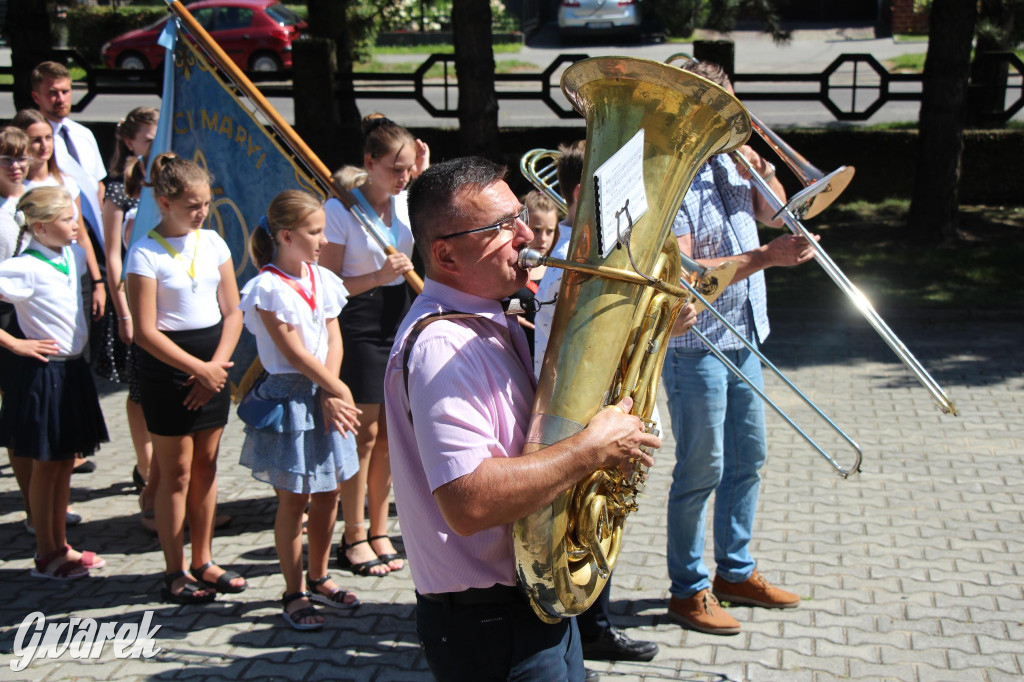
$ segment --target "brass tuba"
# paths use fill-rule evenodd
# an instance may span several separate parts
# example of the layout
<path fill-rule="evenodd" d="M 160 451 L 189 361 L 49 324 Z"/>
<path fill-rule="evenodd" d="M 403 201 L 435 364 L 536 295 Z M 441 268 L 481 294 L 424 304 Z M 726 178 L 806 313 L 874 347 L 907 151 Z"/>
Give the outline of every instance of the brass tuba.
<path fill-rule="evenodd" d="M 677 288 L 682 263 L 670 224 L 694 175 L 709 156 L 740 147 L 750 135 L 750 121 L 743 106 L 725 90 L 700 77 L 656 61 L 619 57 L 587 59 L 570 66 L 561 78 L 562 91 L 587 121 L 587 140 L 582 183 L 567 260 L 599 266 L 590 272 L 568 269 L 564 272 L 540 378 L 524 453 L 535 451 L 579 432 L 600 409 L 629 395 L 635 400 L 632 411 L 650 427 L 669 332 L 685 300 L 666 292 Z M 559 496 L 551 505 L 515 522 L 513 536 L 519 582 L 540 619 L 550 622 L 581 613 L 597 598 L 617 560 L 626 516 L 637 508 L 636 497 L 642 488 L 645 474 L 639 467 L 627 476 L 618 469 L 598 469 Z M 630 236 L 604 259 L 598 247 L 596 197 L 592 179 L 597 168 L 640 130 L 644 129 L 643 178 L 649 210 L 633 222 Z M 640 274 L 632 282 L 599 274 L 600 267 Z"/>

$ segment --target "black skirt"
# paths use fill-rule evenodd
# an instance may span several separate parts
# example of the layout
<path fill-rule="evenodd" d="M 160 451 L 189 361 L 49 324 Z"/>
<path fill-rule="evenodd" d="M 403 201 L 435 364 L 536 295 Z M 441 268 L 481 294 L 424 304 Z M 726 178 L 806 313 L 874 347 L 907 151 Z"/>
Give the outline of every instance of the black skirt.
<path fill-rule="evenodd" d="M 49 362 L 13 355 L 0 414 L 0 444 L 11 449 L 13 454 L 46 462 L 72 459 L 77 454 L 89 454 L 96 450 L 100 443 L 108 442 L 109 438 L 89 364 L 84 357 L 64 360 L 51 357 Z"/>
<path fill-rule="evenodd" d="M 181 436 L 205 430 L 223 427 L 227 422 L 230 405 L 230 392 L 226 386 L 198 410 L 189 410 L 183 404 L 193 386 L 184 384 L 190 375 L 161 361 L 140 347 L 138 351 L 138 373 L 142 396 L 141 403 L 148 430 L 155 435 L 166 436 Z M 180 331 L 168 331 L 162 332 L 184 351 L 204 361 L 212 358 L 220 342 L 222 321 L 213 326 L 203 329 Z"/>
<path fill-rule="evenodd" d="M 0 301 L 0 328 L 18 339 L 24 338 L 17 321 L 15 309 L 11 303 Z M 15 362 L 16 354 L 4 348 L 0 348 L 0 393 L 6 393 Z"/>
<path fill-rule="evenodd" d="M 397 330 L 410 307 L 412 298 L 410 289 L 404 283 L 400 285 L 378 287 L 350 298 L 342 310 L 339 320 L 344 350 L 340 377 L 350 388 L 356 403 L 369 404 L 380 404 L 384 402 L 384 377 L 388 358 L 394 342 Z"/>

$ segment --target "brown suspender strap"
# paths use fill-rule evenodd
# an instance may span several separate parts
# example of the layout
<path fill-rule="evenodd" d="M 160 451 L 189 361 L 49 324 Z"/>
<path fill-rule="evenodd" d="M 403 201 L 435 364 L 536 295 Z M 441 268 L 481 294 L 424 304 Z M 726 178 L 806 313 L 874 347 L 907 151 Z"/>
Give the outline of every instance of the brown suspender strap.
<path fill-rule="evenodd" d="M 415 323 L 406 340 L 403 355 L 403 362 L 402 366 L 404 386 L 409 404 L 408 418 L 412 424 L 411 400 L 408 389 L 408 362 L 413 347 L 422 331 L 429 325 L 434 322 L 445 319 L 458 319 L 477 318 L 486 319 L 479 315 L 454 311 L 446 313 L 433 313 L 422 318 Z"/>

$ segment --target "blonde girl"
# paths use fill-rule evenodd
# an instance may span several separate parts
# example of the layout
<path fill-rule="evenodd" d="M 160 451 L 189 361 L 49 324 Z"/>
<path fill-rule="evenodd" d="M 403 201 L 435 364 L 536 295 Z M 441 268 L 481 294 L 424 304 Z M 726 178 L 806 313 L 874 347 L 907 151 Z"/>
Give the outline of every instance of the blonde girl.
<path fill-rule="evenodd" d="M 260 273 L 243 287 L 241 304 L 247 328 L 255 335 L 260 359 L 267 373 L 255 388 L 259 397 L 281 402 L 286 406 L 280 428 L 247 427 L 240 463 L 252 470 L 253 476 L 274 486 L 278 501 L 275 529 L 275 542 L 284 579 L 283 617 L 293 628 L 301 630 L 323 628 L 324 619 L 311 604 L 311 600 L 336 608 L 350 608 L 358 604 L 358 597 L 334 584 L 327 570 L 341 482 L 357 475 L 358 463 L 353 434 L 360 421 L 350 390 L 338 377 L 342 359 L 342 338 L 337 318 L 347 300 L 347 291 L 338 276 L 315 264 L 326 241 L 324 212 L 319 201 L 308 193 L 290 189 L 276 196 L 250 238 L 250 254 Z M 308 571 L 302 588 L 302 518 L 308 503 Z"/>
<path fill-rule="evenodd" d="M 128 299 L 133 318 L 135 342 L 140 348 L 138 368 L 142 391 L 142 408 L 161 474 L 155 497 L 156 525 L 166 564 L 162 598 L 171 603 L 196 603 L 210 601 L 220 592 L 239 593 L 248 587 L 243 577 L 212 562 L 212 540 L 217 489 L 216 468 L 219 443 L 228 415 L 227 370 L 241 331 L 242 319 L 230 250 L 216 231 L 202 228 L 210 209 L 210 174 L 192 162 L 167 153 L 153 159 L 150 182 L 161 214 L 160 223 L 132 246 L 126 260 Z M 191 571 L 185 572 L 184 537 L 186 513 L 191 533 Z"/>
<path fill-rule="evenodd" d="M 31 460 L 31 473 L 27 488 L 37 546 L 32 576 L 65 581 L 86 576 L 90 569 L 100 568 L 107 563 L 92 552 L 79 552 L 67 545 L 66 514 L 70 492 L 70 479 L 76 453 L 95 450 L 108 436 L 93 379 L 83 354 L 88 338 L 81 279 L 87 272 L 85 254 L 74 242 L 79 229 L 70 195 L 63 187 L 40 187 L 26 192 L 19 200 L 15 217 L 21 228 L 15 256 L 0 263 L 0 299 L 13 303 L 24 340 L 0 330 L 0 345 L 15 354 L 15 362 L 9 367 L 0 419 L 0 443 L 9 448 L 13 458 Z"/>
<path fill-rule="evenodd" d="M 411 303 L 411 294 L 402 275 L 413 268 L 410 258 L 414 244 L 408 222 L 405 187 L 430 164 L 428 145 L 410 135 L 409 131 L 378 113 L 363 120 L 365 174 L 361 178 L 362 183 L 353 191 L 378 222 L 381 231 L 398 253 L 388 256 L 347 209 L 335 198 L 325 204 L 328 244 L 324 249 L 320 264 L 341 276 L 351 296 L 339 320 L 344 333 L 344 357 L 340 377 L 351 388 L 362 417 L 356 440 L 360 463 L 359 475 L 342 484 L 342 508 L 345 522 L 344 533 L 337 557 L 340 566 L 360 575 L 383 575 L 404 567 L 404 557 L 396 551 L 387 531 L 391 477 L 383 399 L 383 376 L 395 332 Z M 365 524 L 364 504 L 369 510 L 369 530 Z"/>

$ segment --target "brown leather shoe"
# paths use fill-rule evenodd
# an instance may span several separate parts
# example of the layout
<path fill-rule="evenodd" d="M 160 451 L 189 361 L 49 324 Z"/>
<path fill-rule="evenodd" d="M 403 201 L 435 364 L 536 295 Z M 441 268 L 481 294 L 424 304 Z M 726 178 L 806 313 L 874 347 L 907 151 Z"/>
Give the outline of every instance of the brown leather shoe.
<path fill-rule="evenodd" d="M 740 624 L 721 607 L 717 599 L 707 588 L 689 597 L 683 598 L 671 597 L 668 609 L 668 617 L 686 628 L 712 635 L 734 635 L 740 633 Z"/>
<path fill-rule="evenodd" d="M 772 585 L 755 569 L 751 576 L 745 581 L 741 583 L 734 583 L 728 582 L 716 575 L 712 588 L 715 596 L 722 601 L 726 601 L 732 604 L 756 606 L 767 608 L 794 608 L 800 603 L 800 596 Z"/>

